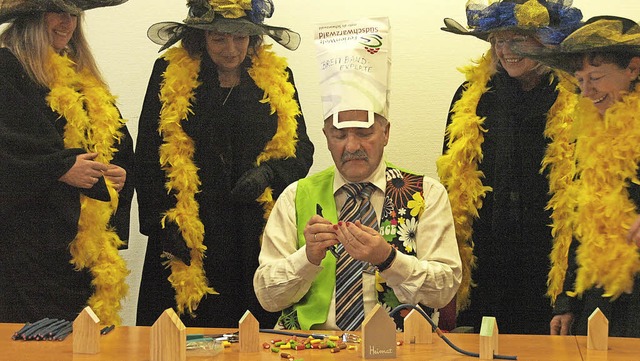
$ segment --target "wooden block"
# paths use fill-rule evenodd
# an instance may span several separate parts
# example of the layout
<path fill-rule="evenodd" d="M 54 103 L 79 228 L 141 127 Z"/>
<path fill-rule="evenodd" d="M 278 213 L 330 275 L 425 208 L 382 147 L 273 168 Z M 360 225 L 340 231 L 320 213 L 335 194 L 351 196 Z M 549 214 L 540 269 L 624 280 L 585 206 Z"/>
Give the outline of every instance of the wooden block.
<path fill-rule="evenodd" d="M 362 344 L 361 342 L 362 357 L 366 359 L 383 358 L 396 358 L 396 326 L 394 321 L 380 305 L 377 303 L 365 318 L 361 327 L 362 333 Z"/>
<path fill-rule="evenodd" d="M 429 344 L 433 343 L 433 332 L 431 324 L 416 310 L 412 309 L 404 319 L 404 344 Z"/>
<path fill-rule="evenodd" d="M 186 361 L 186 327 L 172 308 L 167 308 L 160 316 L 152 326 L 150 333 L 150 361 Z"/>
<path fill-rule="evenodd" d="M 495 317 L 488 317 L 484 316 L 482 320 L 481 328 L 480 333 L 480 347 L 479 358 L 483 360 L 491 360 L 494 358 L 494 354 L 498 354 L 498 338 L 499 334 L 497 324 Z"/>
<path fill-rule="evenodd" d="M 247 310 L 240 320 L 239 323 L 239 340 L 240 352 L 259 352 L 261 348 L 259 337 L 259 323 L 255 317 L 253 316 L 251 312 Z"/>
<path fill-rule="evenodd" d="M 596 308 L 593 313 L 589 316 L 588 321 L 587 344 L 587 349 L 603 351 L 608 350 L 608 337 L 609 323 L 607 318 L 599 308 Z"/>
<path fill-rule="evenodd" d="M 73 353 L 82 354 L 96 354 L 100 352 L 100 330 L 99 319 L 92 309 L 87 305 L 80 313 L 73 322 Z"/>

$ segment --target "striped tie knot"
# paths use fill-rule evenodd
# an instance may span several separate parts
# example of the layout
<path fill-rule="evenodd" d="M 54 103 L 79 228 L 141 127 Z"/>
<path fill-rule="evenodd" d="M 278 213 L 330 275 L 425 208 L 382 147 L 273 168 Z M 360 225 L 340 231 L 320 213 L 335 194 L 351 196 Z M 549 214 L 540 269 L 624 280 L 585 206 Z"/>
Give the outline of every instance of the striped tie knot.
<path fill-rule="evenodd" d="M 363 183 L 347 183 L 342 186 L 346 193 L 349 198 L 369 198 L 374 188 L 373 184 L 369 182 L 365 182 Z"/>
<path fill-rule="evenodd" d="M 347 194 L 348 198 L 354 198 L 358 196 L 366 186 L 368 184 L 366 183 L 347 183 L 342 186 L 342 187 Z"/>

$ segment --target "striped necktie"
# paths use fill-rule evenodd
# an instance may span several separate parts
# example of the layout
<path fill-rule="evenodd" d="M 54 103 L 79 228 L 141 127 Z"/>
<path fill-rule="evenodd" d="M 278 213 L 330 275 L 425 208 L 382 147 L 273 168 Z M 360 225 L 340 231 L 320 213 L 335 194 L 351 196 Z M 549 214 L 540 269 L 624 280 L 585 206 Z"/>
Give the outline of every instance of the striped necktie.
<path fill-rule="evenodd" d="M 362 271 L 367 266 L 365 262 L 353 259 L 344 249 L 343 244 L 338 244 L 338 251 L 341 257 L 337 260 L 336 273 L 336 324 L 342 331 L 351 331 L 357 329 L 364 320 L 364 305 L 362 293 Z M 369 199 L 375 187 L 370 183 L 349 183 L 342 187 L 347 193 L 347 199 L 340 212 L 339 219 L 344 222 L 354 222 L 358 220 L 365 225 L 378 230 L 376 213 Z"/>

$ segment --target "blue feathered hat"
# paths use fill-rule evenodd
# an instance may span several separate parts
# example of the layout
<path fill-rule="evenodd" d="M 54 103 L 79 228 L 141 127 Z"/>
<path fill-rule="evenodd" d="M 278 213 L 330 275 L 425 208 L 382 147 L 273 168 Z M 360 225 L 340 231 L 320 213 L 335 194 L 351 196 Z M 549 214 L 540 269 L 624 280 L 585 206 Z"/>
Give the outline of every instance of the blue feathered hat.
<path fill-rule="evenodd" d="M 471 35 L 483 40 L 488 41 L 489 34 L 499 31 L 514 30 L 535 33 L 542 43 L 552 45 L 558 44 L 567 36 L 581 25 L 582 15 L 580 10 L 572 6 L 572 0 L 514 0 L 492 1 L 489 6 L 486 1 L 476 0 L 468 0 L 466 10 L 468 29 L 451 18 L 444 18 L 445 27 L 440 30 L 462 35 Z"/>

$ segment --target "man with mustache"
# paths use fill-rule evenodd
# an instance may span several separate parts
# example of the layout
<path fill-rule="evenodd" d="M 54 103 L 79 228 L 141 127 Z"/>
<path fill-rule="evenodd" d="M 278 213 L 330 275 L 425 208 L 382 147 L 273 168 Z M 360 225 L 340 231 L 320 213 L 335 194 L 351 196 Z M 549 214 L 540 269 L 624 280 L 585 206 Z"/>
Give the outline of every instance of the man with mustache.
<path fill-rule="evenodd" d="M 386 85 L 381 94 L 382 101 L 370 101 L 371 97 L 358 97 L 359 88 L 347 89 L 349 81 L 339 82 L 323 82 L 334 87 L 324 90 L 324 134 L 335 165 L 325 170 L 294 183 L 285 189 L 275 204 L 264 230 L 258 268 L 254 276 L 254 288 L 261 305 L 270 312 L 283 311 L 276 328 L 298 329 L 353 330 L 359 328 L 364 315 L 380 302 L 388 311 L 402 303 L 419 304 L 435 309 L 445 306 L 456 293 L 461 279 L 461 263 L 456 244 L 452 214 L 446 191 L 436 180 L 400 169 L 383 160 L 384 147 L 388 144 L 390 128 L 386 98 Z M 402 328 L 401 316 L 397 315 L 396 324 Z"/>

